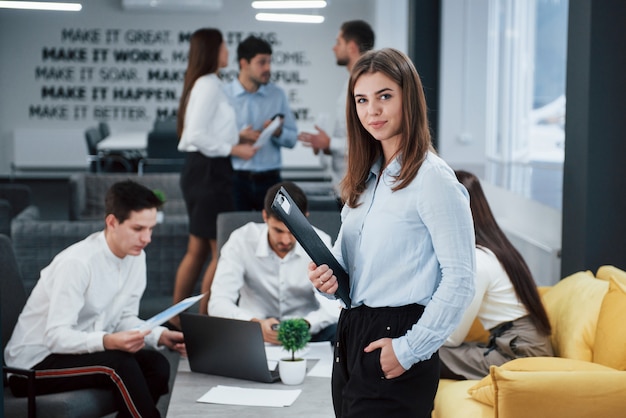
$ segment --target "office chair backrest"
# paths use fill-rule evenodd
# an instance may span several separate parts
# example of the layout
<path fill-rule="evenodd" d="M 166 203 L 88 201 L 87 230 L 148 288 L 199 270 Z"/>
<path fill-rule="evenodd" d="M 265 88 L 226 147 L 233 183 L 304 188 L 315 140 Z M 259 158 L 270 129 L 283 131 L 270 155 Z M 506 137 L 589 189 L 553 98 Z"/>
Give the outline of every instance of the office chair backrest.
<path fill-rule="evenodd" d="M 100 133 L 101 137 L 101 138 L 105 138 L 109 136 L 110 134 L 110 128 L 107 122 L 100 122 L 98 125 L 98 129 Z"/>
<path fill-rule="evenodd" d="M 147 140 L 147 150 L 146 150 L 148 158 L 171 159 L 185 159 L 186 153 L 178 151 L 178 138 L 175 131 L 163 130 L 159 131 L 154 130 L 149 132 Z"/>
<path fill-rule="evenodd" d="M 32 193 L 30 187 L 24 184 L 11 183 L 9 184 L 0 184 L 0 199 L 5 199 L 11 204 L 11 217 L 14 217 L 21 212 L 32 203 Z"/>
<path fill-rule="evenodd" d="M 17 262 L 11 240 L 5 235 L 0 235 L 0 306 L 2 326 L 2 349 L 3 351 L 11 336 L 16 324 L 22 309 L 26 302 L 27 298 L 18 267 Z"/>
<path fill-rule="evenodd" d="M 153 125 L 153 131 L 165 131 L 172 132 L 177 135 L 177 117 L 169 117 L 167 118 L 162 118 L 156 119 Z"/>
<path fill-rule="evenodd" d="M 98 151 L 97 148 L 97 144 L 103 139 L 99 129 L 95 128 L 90 128 L 85 131 L 85 137 L 89 156 L 90 155 L 97 155 Z"/>
<path fill-rule="evenodd" d="M 216 239 L 218 252 L 218 255 L 224 243 L 229 239 L 230 235 L 233 231 L 250 222 L 255 222 L 260 223 L 264 222 L 260 211 L 239 211 L 237 212 L 226 212 L 218 214 L 217 221 L 217 235 Z"/>

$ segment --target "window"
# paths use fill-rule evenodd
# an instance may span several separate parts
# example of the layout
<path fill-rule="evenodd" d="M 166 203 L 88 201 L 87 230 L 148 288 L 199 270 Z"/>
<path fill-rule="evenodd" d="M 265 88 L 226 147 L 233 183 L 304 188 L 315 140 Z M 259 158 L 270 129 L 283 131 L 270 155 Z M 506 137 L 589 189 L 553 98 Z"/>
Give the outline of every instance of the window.
<path fill-rule="evenodd" d="M 490 182 L 560 210 L 562 202 L 562 179 L 565 139 L 564 130 L 568 0 L 531 0 L 525 1 L 489 0 L 489 31 L 487 53 L 487 99 L 486 156 L 485 179 Z"/>

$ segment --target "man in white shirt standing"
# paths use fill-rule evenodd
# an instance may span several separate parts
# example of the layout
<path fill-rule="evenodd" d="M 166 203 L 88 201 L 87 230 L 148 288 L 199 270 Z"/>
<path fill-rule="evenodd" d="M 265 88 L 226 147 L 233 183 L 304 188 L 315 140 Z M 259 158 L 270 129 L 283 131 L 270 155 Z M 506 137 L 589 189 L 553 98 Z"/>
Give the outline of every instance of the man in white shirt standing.
<path fill-rule="evenodd" d="M 346 108 L 346 95 L 349 80 L 346 81 L 337 100 L 334 127 L 331 136 L 317 125 L 315 127 L 318 133 L 302 132 L 297 137 L 304 145 L 312 147 L 315 155 L 321 150 L 326 154 L 331 156 L 331 173 L 333 183 L 336 189 L 345 173 L 346 164 L 345 160 L 347 149 Z M 374 48 L 375 35 L 371 27 L 367 22 L 361 20 L 345 21 L 340 28 L 333 50 L 336 58 L 337 65 L 346 67 L 349 74 L 358 59 L 366 52 Z"/>
<path fill-rule="evenodd" d="M 307 277 L 307 269 L 311 259 L 271 208 L 274 196 L 281 186 L 285 188 L 303 213 L 307 214 L 307 200 L 303 191 L 292 182 L 281 182 L 270 188 L 266 194 L 263 212 L 264 224 L 251 222 L 234 231 L 222 249 L 212 287 L 209 303 L 209 312 L 213 316 L 260 322 L 265 342 L 278 344 L 276 327 L 283 319 L 296 317 L 303 318 L 309 323 L 313 341 L 334 341 L 336 327 L 340 309 L 339 303 L 322 295 L 314 289 Z M 316 230 L 326 245 L 331 246 L 331 239 L 326 233 Z"/>
<path fill-rule="evenodd" d="M 129 180 L 112 185 L 105 198 L 106 217 L 104 230 L 93 234 L 59 253 L 41 273 L 40 277 L 25 306 L 4 352 L 7 366 L 35 370 L 37 394 L 54 393 L 90 387 L 107 388 L 113 390 L 119 417 L 160 417 L 156 404 L 160 396 L 168 392 L 169 361 L 158 350 L 142 350 L 146 345 L 154 347 L 163 346 L 185 354 L 185 348 L 182 333 L 159 327 L 149 330 L 138 330 L 145 323 L 138 318 L 139 302 L 146 286 L 146 265 L 144 248 L 150 243 L 158 209 L 163 203 L 150 189 Z M 23 379 L 14 375 L 9 378 L 11 389 L 19 394 L 25 387 Z"/>

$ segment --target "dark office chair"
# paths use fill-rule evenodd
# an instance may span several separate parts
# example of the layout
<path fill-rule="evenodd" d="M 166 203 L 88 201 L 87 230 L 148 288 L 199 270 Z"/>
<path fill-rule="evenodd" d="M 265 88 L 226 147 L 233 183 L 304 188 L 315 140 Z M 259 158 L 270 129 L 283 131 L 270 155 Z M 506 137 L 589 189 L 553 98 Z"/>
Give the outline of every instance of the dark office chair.
<path fill-rule="evenodd" d="M 128 159 L 121 155 L 108 153 L 98 150 L 97 144 L 104 139 L 99 128 L 90 128 L 85 131 L 85 137 L 88 151 L 87 160 L 89 164 L 89 172 L 133 172 L 134 170 L 132 164 Z"/>
<path fill-rule="evenodd" d="M 186 153 L 178 151 L 178 137 L 175 130 L 153 130 L 148 134 L 147 141 L 146 157 L 139 160 L 138 167 L 139 176 L 145 172 L 180 172 L 184 164 Z"/>
<path fill-rule="evenodd" d="M 19 417 L 26 416 L 30 418 L 38 416 L 45 417 L 100 417 L 115 412 L 114 396 L 112 391 L 104 389 L 84 389 L 59 393 L 36 396 L 36 372 L 32 370 L 13 368 L 5 366 L 3 355 L 3 392 L 4 412 L 7 417 Z M 27 297 L 19 271 L 11 241 L 6 235 L 0 235 L 0 302 L 2 337 L 2 348 L 3 352 L 11 336 Z M 16 397 L 9 388 L 7 373 L 13 374 L 13 379 L 24 379 L 27 390 L 27 397 Z"/>
<path fill-rule="evenodd" d="M 153 131 L 168 131 L 176 133 L 177 129 L 177 119 L 174 115 L 169 117 L 156 119 L 153 124 Z"/>
<path fill-rule="evenodd" d="M 100 134 L 103 139 L 109 136 L 110 134 L 110 128 L 107 122 L 99 122 L 98 127 Z"/>
<path fill-rule="evenodd" d="M 32 193 L 29 186 L 22 184 L 11 183 L 9 184 L 0 184 L 0 234 L 4 234 L 10 236 L 10 228 L 12 219 L 14 218 L 30 205 L 32 200 Z"/>

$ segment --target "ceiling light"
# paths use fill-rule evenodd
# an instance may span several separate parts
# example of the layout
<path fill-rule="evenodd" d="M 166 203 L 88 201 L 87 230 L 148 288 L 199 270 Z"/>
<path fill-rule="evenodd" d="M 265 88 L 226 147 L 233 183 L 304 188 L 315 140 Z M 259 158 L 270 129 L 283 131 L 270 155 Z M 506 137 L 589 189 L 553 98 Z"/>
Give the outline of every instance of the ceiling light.
<path fill-rule="evenodd" d="M 283 22 L 308 23 L 322 23 L 324 20 L 324 16 L 316 15 L 289 14 L 270 13 L 257 13 L 255 19 L 260 21 Z"/>
<path fill-rule="evenodd" d="M 70 3 L 48 2 L 15 1 L 0 1 L 0 8 L 19 9 L 36 10 L 59 11 L 79 11 L 82 9 L 82 5 L 79 3 Z"/>
<path fill-rule="evenodd" d="M 327 1 L 310 0 L 294 1 L 286 0 L 282 1 L 278 0 L 278 1 L 252 1 L 252 7 L 256 9 L 296 9 L 311 8 L 309 9 L 325 8 L 327 4 Z"/>

